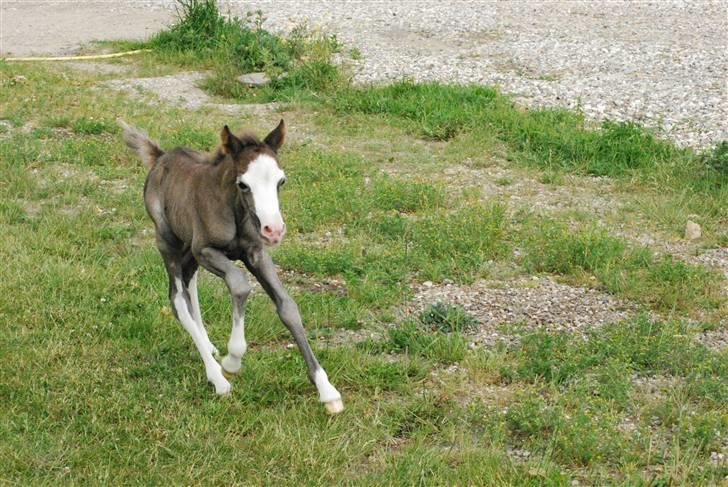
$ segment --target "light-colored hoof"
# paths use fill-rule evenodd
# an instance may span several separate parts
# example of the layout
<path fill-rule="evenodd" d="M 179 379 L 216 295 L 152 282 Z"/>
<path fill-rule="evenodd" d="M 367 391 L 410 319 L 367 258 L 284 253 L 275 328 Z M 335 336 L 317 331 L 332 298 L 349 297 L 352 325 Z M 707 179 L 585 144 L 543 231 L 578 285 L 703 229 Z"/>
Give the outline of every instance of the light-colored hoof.
<path fill-rule="evenodd" d="M 230 393 L 231 389 L 231 385 L 228 381 L 223 378 L 223 380 L 221 381 L 217 381 L 217 383 L 214 383 L 215 388 L 217 396 L 224 396 Z"/>
<path fill-rule="evenodd" d="M 230 378 L 238 374 L 241 368 L 241 363 L 240 359 L 235 359 L 228 355 L 226 355 L 221 361 L 222 370 L 224 377 Z"/>
<path fill-rule="evenodd" d="M 331 415 L 335 415 L 342 412 L 345 408 L 341 399 L 337 399 L 329 402 L 324 403 L 327 414 Z"/>

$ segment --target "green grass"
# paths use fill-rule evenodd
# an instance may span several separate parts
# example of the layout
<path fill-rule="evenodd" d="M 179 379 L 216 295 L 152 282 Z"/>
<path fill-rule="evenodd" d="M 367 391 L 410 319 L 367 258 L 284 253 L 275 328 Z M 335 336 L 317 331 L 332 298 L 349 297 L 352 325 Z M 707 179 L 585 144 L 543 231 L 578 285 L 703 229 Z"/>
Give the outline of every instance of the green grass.
<path fill-rule="evenodd" d="M 577 340 L 564 334 L 552 335 L 541 333 L 525 337 L 517 360 L 503 369 L 503 379 L 534 384 L 506 414 L 506 428 L 527 447 L 548 449 L 560 462 L 569 461 L 584 465 L 607 461 L 632 467 L 639 465 L 646 450 L 659 446 L 653 453 L 655 460 L 667 467 L 675 454 L 692 457 L 696 467 L 701 464 L 700 455 L 720 448 L 720 436 L 728 425 L 725 415 L 713 414 L 728 398 L 725 378 L 728 371 L 725 353 L 715 354 L 692 340 L 685 324 L 680 322 L 662 323 L 640 317 L 630 322 L 610 325 L 589 335 L 588 340 Z M 692 474 L 680 469 L 665 473 L 663 479 L 675 482 L 704 482 L 708 479 L 696 468 Z M 663 385 L 646 394 L 635 385 L 635 375 L 652 382 L 664 376 Z M 619 427 L 625 418 L 631 418 L 636 434 L 629 435 Z"/>
<path fill-rule="evenodd" d="M 591 218 L 569 228 L 557 212 L 549 218 L 515 212 L 508 200 L 493 200 L 468 187 L 457 188 L 440 173 L 466 148 L 469 157 L 501 145 L 469 125 L 455 126 L 458 136 L 433 144 L 414 141 L 418 121 L 387 113 L 356 114 L 319 107 L 324 126 L 309 123 L 310 101 L 283 115 L 294 130 L 308 130 L 327 143 L 291 142 L 280 154 L 289 182 L 280 194 L 289 234 L 274 256 L 299 307 L 316 353 L 345 399 L 346 411 L 328 419 L 305 375 L 304 364 L 267 296 L 255 292 L 247 305 L 246 333 L 250 348 L 230 398 L 215 398 L 190 339 L 169 313 L 166 277 L 141 200 L 144 177 L 143 165 L 123 146 L 114 120 L 119 117 L 146 129 L 166 147 L 182 144 L 205 150 L 214 145 L 222 123 L 237 124 L 223 113 L 149 106 L 100 86 L 97 74 L 65 75 L 62 67 L 0 64 L 0 118 L 10 122 L 0 137 L 0 255 L 4 264 L 0 288 L 0 354 L 7 366 L 0 369 L 0 465 L 0 482 L 23 485 L 72 484 L 491 485 L 588 485 L 716 485 L 725 477 L 725 467 L 709 462 L 726 435 L 727 355 L 696 342 L 695 331 L 720 329 L 722 277 L 703 268 L 658 256 L 604 230 L 595 230 Z M 470 348 L 472 319 L 460 309 L 436 305 L 405 316 L 413 282 L 466 283 L 482 277 L 501 280 L 504 274 L 525 277 L 537 272 L 594 286 L 674 319 L 631 318 L 580 336 L 544 333 L 526 335 L 513 345 Z M 230 305 L 224 283 L 204 272 L 200 279 L 201 306 L 212 340 L 223 350 L 229 335 Z M 535 174 L 527 152 L 505 152 Z M 424 117 L 435 134 L 449 114 Z M 723 152 L 715 151 L 704 163 L 720 171 Z M 271 121 L 256 118 L 249 121 L 261 132 Z M 467 93 L 450 101 L 467 107 Z M 25 83 L 10 83 L 18 73 L 28 78 Z M 565 175 L 570 169 L 554 167 L 552 175 Z M 700 325 L 684 318 L 701 314 Z"/>
<path fill-rule="evenodd" d="M 623 239 L 612 237 L 603 229 L 589 228 L 576 231 L 561 223 L 546 219 L 536 222 L 532 218 L 527 220 L 524 238 L 526 251 L 523 259 L 524 267 L 533 272 L 544 272 L 577 277 L 595 277 L 598 283 L 610 292 L 665 311 L 676 309 L 686 311 L 702 307 L 717 309 L 722 301 L 719 287 L 720 277 L 701 266 L 692 265 L 668 256 L 655 257 L 648 247 L 631 247 Z"/>
<path fill-rule="evenodd" d="M 400 81 L 390 85 L 344 90 L 335 95 L 333 102 L 336 109 L 345 112 L 359 112 L 390 115 L 406 121 L 411 130 L 430 138 L 448 140 L 465 131 L 493 130 L 499 139 L 528 156 L 533 162 L 546 167 L 560 167 L 594 175 L 618 176 L 641 170 L 653 171 L 657 165 L 670 163 L 683 164 L 680 159 L 688 157 L 686 153 L 665 142 L 659 141 L 639 126 L 629 123 L 606 122 L 597 130 L 590 130 L 581 115 L 576 112 L 556 109 L 526 110 L 516 109 L 510 99 L 498 93 L 495 89 L 474 85 L 449 85 L 438 83 L 417 83 L 409 81 Z M 724 185 L 719 170 L 702 176 Z"/>
<path fill-rule="evenodd" d="M 419 320 L 424 327 L 435 330 L 447 333 L 452 332 L 461 332 L 476 329 L 479 324 L 478 320 L 468 313 L 462 307 L 455 305 L 450 305 L 440 302 L 429 305 L 419 314 Z"/>
<path fill-rule="evenodd" d="M 223 16 L 214 0 L 178 0 L 178 21 L 167 29 L 156 34 L 146 43 L 137 47 L 152 49 L 158 62 L 178 64 L 203 69 L 211 69 L 214 73 L 203 85 L 215 94 L 240 98 L 261 99 L 273 97 L 272 93 L 299 93 L 326 90 L 339 83 L 342 78 L 338 68 L 330 62 L 331 55 L 341 49 L 335 36 L 312 31 L 305 25 L 299 25 L 286 36 L 271 33 L 262 27 L 265 21 L 260 11 L 254 13 L 250 12 L 243 18 Z M 265 89 L 266 96 L 262 96 L 259 92 L 243 85 L 236 80 L 241 73 L 264 71 L 273 79 L 272 86 Z"/>
<path fill-rule="evenodd" d="M 520 109 L 507 97 L 492 88 L 474 85 L 451 85 L 439 83 L 417 83 L 405 80 L 388 85 L 339 89 L 327 98 L 331 106 L 340 113 L 362 113 L 381 118 L 398 125 L 419 136 L 436 140 L 453 140 L 467 135 L 471 148 L 487 150 L 493 147 L 493 138 L 508 148 L 508 159 L 545 170 L 544 182 L 551 182 L 552 174 L 560 172 L 597 176 L 609 176 L 655 191 L 659 196 L 668 195 L 669 201 L 660 204 L 652 217 L 663 219 L 673 228 L 683 229 L 686 216 L 692 213 L 703 215 L 706 221 L 720 227 L 728 218 L 728 173 L 725 168 L 725 141 L 711 151 L 699 154 L 687 149 L 680 149 L 668 142 L 659 140 L 647 130 L 630 122 L 619 123 L 607 121 L 598 126 L 588 124 L 581 113 L 559 109 Z M 504 179 L 499 179 L 496 184 L 510 184 Z M 654 196 L 644 202 L 654 204 Z"/>

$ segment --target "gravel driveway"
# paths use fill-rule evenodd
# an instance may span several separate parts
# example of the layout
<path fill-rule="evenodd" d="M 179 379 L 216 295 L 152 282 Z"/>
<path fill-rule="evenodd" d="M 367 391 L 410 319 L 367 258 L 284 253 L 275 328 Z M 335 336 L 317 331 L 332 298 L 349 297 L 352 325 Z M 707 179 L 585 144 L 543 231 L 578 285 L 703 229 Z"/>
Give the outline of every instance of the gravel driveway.
<path fill-rule="evenodd" d="M 305 19 L 312 26 L 336 33 L 341 41 L 360 50 L 363 58 L 356 62 L 356 80 L 360 82 L 390 80 L 407 76 L 415 79 L 496 84 L 528 105 L 580 107 L 590 119 L 634 120 L 656 128 L 682 145 L 704 148 L 728 137 L 728 2 L 628 2 L 606 1 L 582 2 L 424 2 L 300 1 L 221 1 L 222 8 L 237 15 L 260 8 L 267 18 L 267 29 L 286 31 Z M 112 2 L 16 2 L 2 1 L 2 52 L 67 52 L 69 46 L 97 37 L 144 37 L 155 24 L 160 28 L 170 19 L 171 0 Z M 27 35 L 30 30 L 44 35 Z"/>

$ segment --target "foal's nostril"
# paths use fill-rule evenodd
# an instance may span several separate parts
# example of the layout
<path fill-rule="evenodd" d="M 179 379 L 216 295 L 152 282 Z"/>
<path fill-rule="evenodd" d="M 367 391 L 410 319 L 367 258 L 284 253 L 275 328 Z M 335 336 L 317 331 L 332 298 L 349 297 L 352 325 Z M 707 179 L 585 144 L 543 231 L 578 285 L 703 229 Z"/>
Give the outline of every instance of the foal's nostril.
<path fill-rule="evenodd" d="M 268 225 L 265 225 L 262 230 L 263 230 L 263 234 L 267 236 L 272 236 L 273 232 L 272 228 Z"/>

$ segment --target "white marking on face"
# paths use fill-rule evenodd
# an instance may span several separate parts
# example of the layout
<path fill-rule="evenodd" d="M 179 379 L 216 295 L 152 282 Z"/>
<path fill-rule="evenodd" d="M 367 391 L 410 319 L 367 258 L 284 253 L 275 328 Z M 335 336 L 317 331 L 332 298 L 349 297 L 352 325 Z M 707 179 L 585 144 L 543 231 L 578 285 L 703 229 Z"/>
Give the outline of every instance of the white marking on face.
<path fill-rule="evenodd" d="M 246 172 L 238 177 L 237 182 L 243 182 L 249 187 L 252 193 L 256 214 L 261 222 L 261 229 L 267 226 L 280 236 L 283 231 L 284 226 L 279 206 L 278 193 L 278 185 L 285 175 L 274 158 L 263 153 L 249 164 Z"/>

